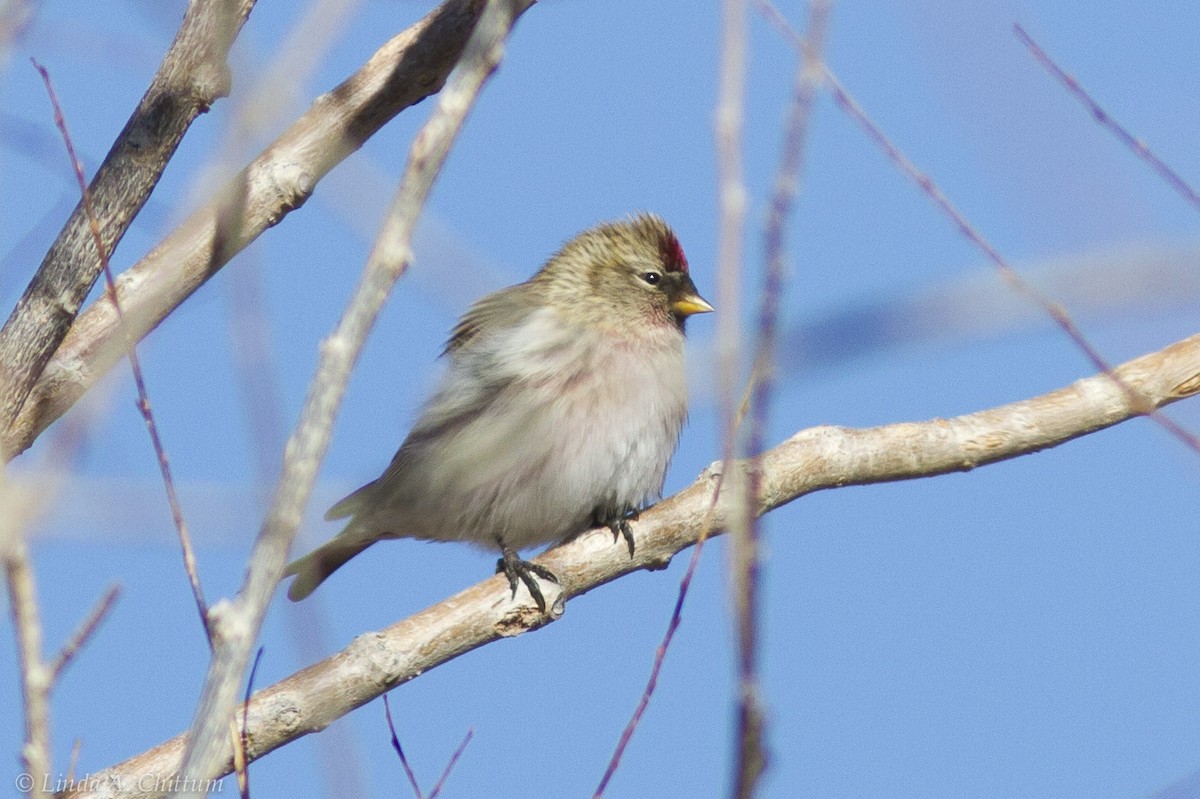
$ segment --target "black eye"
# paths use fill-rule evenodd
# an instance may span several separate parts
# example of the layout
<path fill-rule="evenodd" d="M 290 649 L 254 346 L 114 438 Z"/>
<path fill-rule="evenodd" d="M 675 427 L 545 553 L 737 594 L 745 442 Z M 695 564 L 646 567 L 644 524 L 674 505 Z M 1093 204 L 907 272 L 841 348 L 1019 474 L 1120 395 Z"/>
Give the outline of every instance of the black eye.
<path fill-rule="evenodd" d="M 662 281 L 662 274 L 654 271 L 648 271 L 640 275 L 641 279 L 651 286 L 656 286 Z"/>

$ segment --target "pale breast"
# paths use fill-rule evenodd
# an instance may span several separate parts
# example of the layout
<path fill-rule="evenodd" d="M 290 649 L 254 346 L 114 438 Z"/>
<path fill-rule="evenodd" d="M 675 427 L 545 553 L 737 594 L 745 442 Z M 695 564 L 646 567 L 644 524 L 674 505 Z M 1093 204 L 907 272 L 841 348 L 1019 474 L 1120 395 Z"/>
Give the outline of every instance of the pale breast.
<path fill-rule="evenodd" d="M 407 519 L 393 518 L 398 534 L 442 540 L 468 540 L 492 547 L 497 536 L 516 549 L 553 542 L 588 527 L 597 508 L 616 511 L 657 498 L 687 411 L 681 333 L 676 329 L 640 331 L 634 337 L 566 325 L 549 309 L 532 314 L 525 322 L 455 358 L 431 407 L 441 403 L 462 407 L 458 418 L 444 424 L 440 435 L 413 448 L 402 493 L 392 507 Z"/>

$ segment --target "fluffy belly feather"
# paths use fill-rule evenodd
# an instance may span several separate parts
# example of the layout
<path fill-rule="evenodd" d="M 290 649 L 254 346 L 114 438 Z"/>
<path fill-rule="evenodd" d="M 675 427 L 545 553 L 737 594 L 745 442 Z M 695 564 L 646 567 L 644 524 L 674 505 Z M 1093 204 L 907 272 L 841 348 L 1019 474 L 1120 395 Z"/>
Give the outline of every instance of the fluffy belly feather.
<path fill-rule="evenodd" d="M 681 335 L 678 341 L 642 342 L 627 346 L 596 347 L 580 336 L 567 348 L 546 348 L 558 355 L 530 370 L 528 362 L 520 364 L 521 374 L 537 374 L 536 381 L 512 381 L 488 398 L 463 397 L 464 402 L 479 409 L 450 436 L 437 436 L 437 446 L 414 447 L 405 474 L 413 476 L 387 504 L 401 514 L 375 513 L 368 526 L 399 536 L 436 540 L 465 540 L 489 547 L 498 539 L 517 549 L 555 542 L 592 526 L 597 515 L 610 517 L 658 497 L 686 414 Z M 472 383 L 468 375 L 447 374 L 440 396 Z"/>

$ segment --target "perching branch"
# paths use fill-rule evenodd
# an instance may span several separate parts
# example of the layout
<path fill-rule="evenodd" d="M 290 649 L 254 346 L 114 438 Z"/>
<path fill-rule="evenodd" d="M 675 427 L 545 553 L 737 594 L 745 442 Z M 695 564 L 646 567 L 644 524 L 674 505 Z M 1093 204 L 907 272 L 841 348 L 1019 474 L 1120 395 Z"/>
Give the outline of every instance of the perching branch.
<path fill-rule="evenodd" d="M 411 262 L 411 238 L 429 193 L 467 116 L 483 86 L 498 65 L 508 33 L 532 0 L 488 0 L 450 82 L 440 95 L 435 110 L 414 139 L 402 182 L 359 282 L 335 331 L 322 345 L 320 357 L 300 419 L 286 447 L 283 468 L 270 509 L 252 551 L 246 578 L 236 598 L 215 604 L 210 614 L 213 655 L 179 770 L 183 796 L 203 797 L 210 779 L 218 774 L 230 755 L 230 743 L 225 734 L 236 702 L 237 689 L 269 604 L 281 577 L 291 544 L 328 446 L 331 430 L 350 374 L 389 292 Z"/>
<path fill-rule="evenodd" d="M 113 304 L 102 297 L 79 316 L 33 388 L 18 417 L 0 440 L 0 451 L 11 457 L 27 449 L 42 431 L 63 414 L 122 357 L 126 340 L 138 342 L 193 292 L 261 234 L 307 200 L 320 180 L 400 112 L 439 91 L 461 54 L 484 6 L 483 0 L 446 0 L 441 6 L 382 46 L 361 68 L 333 90 L 317 98 L 307 112 L 256 157 L 209 202 L 186 219 L 153 250 L 117 279 L 118 296 L 125 312 L 127 330 L 120 330 Z"/>
<path fill-rule="evenodd" d="M 255 759 L 306 734 L 322 730 L 341 716 L 401 684 L 479 646 L 536 629 L 561 617 L 567 600 L 640 569 L 663 569 L 675 554 L 696 542 L 710 510 L 715 477 L 710 470 L 691 486 L 645 512 L 634 526 L 637 554 L 631 559 L 626 548 L 614 546 L 607 529 L 584 534 L 536 559 L 560 577 L 561 587 L 544 586 L 553 613 L 543 616 L 528 599 L 514 603 L 504 577 L 495 576 L 386 629 L 358 636 L 345 650 L 257 693 L 248 706 L 248 758 Z M 860 429 L 825 426 L 805 429 L 756 459 L 761 481 L 756 510 L 760 515 L 817 490 L 926 477 L 971 469 L 1049 448 L 1144 414 L 1144 407 L 1134 404 L 1110 374 L 1099 374 L 1045 395 L 959 417 Z M 1200 334 L 1115 368 L 1115 376 L 1157 408 L 1200 393 Z M 140 776 L 168 778 L 178 771 L 186 736 L 181 735 L 94 776 L 102 789 L 72 797 L 156 796 L 134 790 Z M 717 505 L 716 524 L 724 528 L 735 506 L 728 491 Z M 232 771 L 232 752 L 226 747 L 222 772 Z M 117 783 L 131 788 L 121 794 L 108 789 Z M 734 468 L 744 474 L 749 464 L 739 460 Z"/>
<path fill-rule="evenodd" d="M 225 57 L 254 4 L 254 0 L 191 0 L 174 40 L 149 87 L 93 179 L 89 191 L 105 250 L 111 254 L 148 198 L 193 120 L 229 91 L 230 79 Z M 6 431 L 0 445 L 4 463 L 28 446 L 12 436 L 10 429 L 35 384 L 67 334 L 101 267 L 82 201 L 78 203 L 0 333 L 0 430 Z"/>

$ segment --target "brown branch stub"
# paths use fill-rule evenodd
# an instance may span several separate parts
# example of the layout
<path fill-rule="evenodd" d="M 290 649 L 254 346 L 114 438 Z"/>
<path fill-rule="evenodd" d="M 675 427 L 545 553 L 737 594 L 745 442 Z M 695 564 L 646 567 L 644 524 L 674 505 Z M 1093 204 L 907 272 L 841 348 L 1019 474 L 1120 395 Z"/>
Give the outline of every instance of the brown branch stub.
<path fill-rule="evenodd" d="M 244 247 L 306 201 L 321 179 L 394 116 L 439 90 L 459 58 L 484 6 L 484 0 L 449 0 L 382 46 L 365 64 L 338 87 L 316 99 L 309 110 L 216 194 L 216 199 L 194 212 L 139 262 L 117 278 L 117 291 L 128 321 L 123 331 L 112 304 L 103 297 L 80 314 L 34 387 L 15 421 L 0 441 L 0 450 L 15 454 L 23 451 L 120 359 L 125 340 L 139 341 Z"/>
<path fill-rule="evenodd" d="M 1139 416 L 1126 395 L 1108 375 L 1098 374 L 1042 396 L 954 418 L 859 429 L 826 426 L 803 430 L 758 458 L 761 480 L 756 512 L 763 514 L 816 490 L 918 478 L 965 470 L 1045 449 Z M 512 603 L 505 580 L 497 576 L 378 632 L 361 634 L 343 651 L 255 694 L 248 707 L 249 759 L 253 759 L 321 728 L 383 693 L 477 647 L 534 627 L 514 627 L 522 606 Z M 636 557 L 613 545 L 607 529 L 585 534 L 537 559 L 561 577 L 564 601 L 640 569 L 659 569 L 678 552 L 695 543 L 706 525 L 717 475 L 709 472 L 683 491 L 641 514 Z M 1200 394 L 1200 334 L 1117 367 L 1116 374 L 1158 407 Z M 96 783 L 136 784 L 139 777 L 151 774 L 168 778 L 178 770 L 185 736 L 179 736 L 97 775 Z M 717 506 L 714 524 L 723 529 L 734 506 L 724 498 Z M 738 460 L 732 470 L 744 474 L 749 464 Z M 71 796 L 112 796 L 116 793 L 80 793 Z M 232 754 L 226 756 L 225 774 L 232 770 Z M 124 796 L 154 796 L 130 792 Z"/>
<path fill-rule="evenodd" d="M 91 182 L 90 193 L 105 250 L 113 251 L 148 198 L 193 120 L 228 92 L 230 80 L 225 58 L 233 41 L 254 4 L 254 0 L 191 0 L 176 36 L 148 89 Z M 0 448 L 5 462 L 24 448 L 14 448 L 8 431 L 54 352 L 58 349 L 101 269 L 83 201 L 79 202 L 0 332 L 0 430 L 7 431 Z"/>

